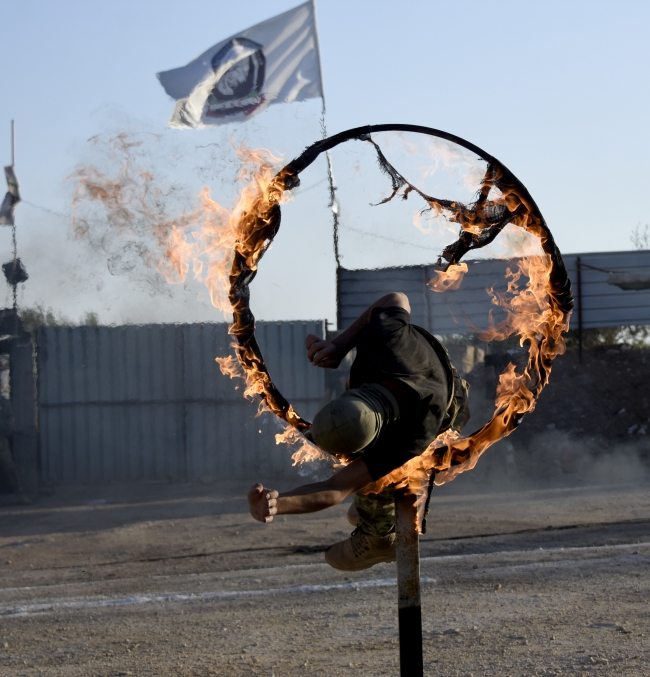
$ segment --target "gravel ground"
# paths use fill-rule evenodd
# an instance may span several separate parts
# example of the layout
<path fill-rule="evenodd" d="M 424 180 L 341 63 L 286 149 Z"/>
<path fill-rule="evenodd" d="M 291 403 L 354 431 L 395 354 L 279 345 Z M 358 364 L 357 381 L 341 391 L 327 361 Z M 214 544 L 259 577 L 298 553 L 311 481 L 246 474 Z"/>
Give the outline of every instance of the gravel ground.
<path fill-rule="evenodd" d="M 231 676 L 398 675 L 395 566 L 386 564 L 353 575 L 335 571 L 323 563 L 323 548 L 350 533 L 344 517 L 347 506 L 305 517 L 284 516 L 265 528 L 248 517 L 240 487 L 146 485 L 63 490 L 31 507 L 3 507 L 0 528 L 0 675 L 97 676 L 128 675 L 226 675 Z M 464 494 L 461 481 L 437 491 L 427 534 L 421 539 L 425 668 L 426 675 L 549 675 L 553 674 L 650 675 L 650 619 L 648 566 L 650 562 L 650 496 L 647 483 Z"/>

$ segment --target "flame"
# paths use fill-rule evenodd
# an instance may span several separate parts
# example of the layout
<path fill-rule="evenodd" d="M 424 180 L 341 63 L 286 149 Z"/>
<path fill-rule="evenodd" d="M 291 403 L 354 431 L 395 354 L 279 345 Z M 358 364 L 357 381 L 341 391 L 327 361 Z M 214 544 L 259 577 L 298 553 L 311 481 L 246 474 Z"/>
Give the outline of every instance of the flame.
<path fill-rule="evenodd" d="M 331 465 L 334 460 L 332 456 L 321 450 L 311 442 L 295 428 L 290 425 L 286 425 L 284 432 L 276 435 L 275 438 L 276 444 L 287 444 L 291 446 L 299 445 L 292 455 L 293 465 L 301 465 L 305 463 L 317 461 L 324 461 Z"/>
<path fill-rule="evenodd" d="M 489 165 L 477 202 L 470 206 L 424 196 L 431 210 L 461 226 L 461 238 L 444 253 L 451 265 L 430 284 L 434 290 L 458 288 L 468 265 L 459 263 L 458 258 L 484 236 L 491 242 L 508 222 L 537 238 L 543 251 L 542 255 L 526 256 L 518 261 L 517 270 L 507 269 L 508 289 L 503 295 L 490 290 L 493 303 L 505 311 L 506 319 L 482 333 L 484 340 L 502 339 L 513 334 L 519 335 L 521 345 L 528 345 L 529 357 L 527 367 L 520 374 L 512 364 L 500 377 L 495 412 L 491 420 L 475 433 L 464 439 L 450 430 L 438 436 L 424 453 L 364 489 L 368 493 L 378 493 L 388 486 L 405 487 L 422 498 L 422 489 L 434 470 L 437 485 L 450 481 L 460 473 L 472 469 L 482 454 L 494 443 L 513 432 L 525 414 L 533 410 L 537 397 L 547 383 L 553 359 L 564 351 L 563 335 L 568 329 L 570 306 L 565 281 L 556 272 L 555 262 L 561 259 L 551 235 L 534 203 L 523 187 L 501 167 Z M 292 166 L 288 166 L 256 193 L 240 213 L 238 226 L 247 246 L 239 248 L 233 262 L 230 277 L 230 295 L 234 316 L 231 332 L 237 337 L 237 354 L 246 374 L 247 386 L 260 395 L 264 405 L 293 427 L 277 437 L 278 441 L 298 440 L 309 424 L 300 418 L 271 382 L 254 339 L 252 316 L 248 307 L 247 282 L 266 246 L 279 227 L 279 204 L 282 191 L 291 189 L 298 182 Z M 296 454 L 299 459 L 312 460 L 316 452 L 307 445 Z M 522 278 L 528 280 L 522 288 Z"/>
<path fill-rule="evenodd" d="M 225 357 L 216 357 L 215 360 L 218 364 L 222 374 L 232 379 L 238 378 L 245 379 L 246 376 L 241 365 L 235 356 L 227 356 Z"/>
<path fill-rule="evenodd" d="M 263 394 L 265 389 L 266 384 L 265 379 L 269 377 L 266 372 L 253 368 L 245 369 L 239 360 L 234 356 L 228 356 L 224 357 L 216 357 L 215 360 L 219 365 L 221 371 L 224 375 L 234 379 L 238 378 L 245 381 L 244 397 L 252 401 L 255 397 Z M 260 400 L 256 417 L 268 410 L 263 400 Z M 231 347 L 237 350 L 238 344 L 231 344 Z"/>
<path fill-rule="evenodd" d="M 482 333 L 484 340 L 501 339 L 518 333 L 521 343 L 529 347 L 528 364 L 522 373 L 517 373 L 513 364 L 500 376 L 495 413 L 490 421 L 478 431 L 466 438 L 448 430 L 436 438 L 424 453 L 363 490 L 367 493 L 378 493 L 388 486 L 405 487 L 423 499 L 423 488 L 434 470 L 436 484 L 442 484 L 473 467 L 487 448 L 513 431 L 524 414 L 533 410 L 539 393 L 547 383 L 553 359 L 564 351 L 563 333 L 567 331 L 571 307 L 565 279 L 557 275 L 556 261 L 561 261 L 551 235 L 534 203 L 523 187 L 502 167 L 489 165 L 476 203 L 468 206 L 422 195 L 432 211 L 461 226 L 461 239 L 444 252 L 450 265 L 429 284 L 434 291 L 459 287 L 468 266 L 457 259 L 484 236 L 490 243 L 508 222 L 520 228 L 540 243 L 544 254 L 522 257 L 516 270 L 507 269 L 508 289 L 504 295 L 490 291 L 493 303 L 505 311 L 506 319 Z M 298 184 L 297 172 L 291 163 L 252 198 L 247 208 L 242 210 L 238 226 L 247 236 L 247 247 L 233 261 L 230 278 L 230 295 L 234 316 L 231 332 L 238 338 L 237 353 L 248 383 L 253 383 L 262 403 L 291 426 L 275 439 L 279 442 L 303 439 L 298 432 L 305 432 L 309 424 L 300 418 L 271 382 L 254 339 L 254 324 L 248 305 L 248 280 L 265 248 L 279 227 L 279 194 Z M 294 461 L 313 460 L 320 452 L 309 445 L 301 444 L 301 448 L 294 456 Z M 520 285 L 522 278 L 528 279 L 524 287 Z"/>
<path fill-rule="evenodd" d="M 449 266 L 445 271 L 434 271 L 436 276 L 426 284 L 433 292 L 441 292 L 458 289 L 461 285 L 464 276 L 468 269 L 467 263 L 461 261 L 461 263 Z"/>
<path fill-rule="evenodd" d="M 252 270 L 268 243 L 251 243 L 251 234 L 241 219 L 261 195 L 268 193 L 268 198 L 279 203 L 282 197 L 281 183 L 275 178 L 282 160 L 265 149 L 254 150 L 241 147 L 234 148 L 240 167 L 237 181 L 242 188 L 233 206 L 229 210 L 212 199 L 209 188 L 203 187 L 198 196 L 198 204 L 193 210 L 174 215 L 166 213 L 166 199 L 174 188 L 159 185 L 151 172 L 138 165 L 133 152 L 143 144 L 126 134 L 120 134 L 109 141 L 108 156 L 120 156 L 121 164 L 115 175 L 111 176 L 93 167 L 80 167 L 69 177 L 75 181 L 73 200 L 73 232 L 78 239 L 89 238 L 92 234 L 92 223 L 77 213 L 82 202 L 99 202 L 104 208 L 107 227 L 93 235 L 97 241 L 116 236 L 119 242 L 118 248 L 124 248 L 124 240 L 141 243 L 143 264 L 159 272 L 169 284 L 183 284 L 190 273 L 206 285 L 213 305 L 227 314 L 232 311 L 229 299 L 231 265 L 237 252 L 243 252 Z"/>
<path fill-rule="evenodd" d="M 291 177 L 277 171 L 278 158 L 271 162 L 268 151 L 239 149 L 238 154 L 243 166 L 238 179 L 243 186 L 235 206 L 229 212 L 211 200 L 206 190 L 202 191 L 204 210 L 212 218 L 206 218 L 198 234 L 193 232 L 191 238 L 170 238 L 167 256 L 177 270 L 187 270 L 187 260 L 197 262 L 197 243 L 199 253 L 207 258 L 208 272 L 204 280 L 214 305 L 220 308 L 226 294 L 234 316 L 228 332 L 238 340 L 232 345 L 238 358 L 217 358 L 221 371 L 228 376 L 243 378 L 245 382 L 244 396 L 250 399 L 259 396 L 258 415 L 268 410 L 286 422 L 284 433 L 276 435 L 276 444 L 285 443 L 299 448 L 292 455 L 294 465 L 317 460 L 334 460 L 312 444 L 300 433 L 308 429 L 309 425 L 282 396 L 273 383 L 254 337 L 254 319 L 248 307 L 248 283 L 256 273 L 259 261 L 268 247 L 279 227 L 279 206 L 283 200 L 286 184 L 291 182 Z"/>
<path fill-rule="evenodd" d="M 235 357 L 216 358 L 223 373 L 245 381 L 244 396 L 261 398 L 257 414 L 268 410 L 284 421 L 286 429 L 276 436 L 276 442 L 300 445 L 293 455 L 294 463 L 330 459 L 303 435 L 311 425 L 301 418 L 273 384 L 254 336 L 255 321 L 249 307 L 249 285 L 257 271 L 259 261 L 277 233 L 280 223 L 280 206 L 287 192 L 297 185 L 301 156 L 278 172 L 279 160 L 268 151 L 239 148 L 241 192 L 231 210 L 213 201 L 207 188 L 202 189 L 196 209 L 172 219 L 157 209 L 156 197 L 160 195 L 147 172 L 140 172 L 136 181 L 129 183 L 128 162 L 115 180 L 94 170 L 78 171 L 74 205 L 83 199 L 102 202 L 116 231 L 125 237 L 133 233 L 134 216 L 147 220 L 154 244 L 138 251 L 142 259 L 172 283 L 183 283 L 190 272 L 205 283 L 215 307 L 232 312 L 233 320 L 228 332 L 235 337 Z M 514 268 L 507 268 L 508 287 L 504 294 L 489 290 L 493 304 L 505 311 L 505 319 L 481 333 L 482 340 L 499 340 L 516 334 L 529 351 L 528 363 L 520 374 L 512 363 L 500 376 L 494 415 L 480 430 L 465 438 L 452 431 L 443 432 L 422 454 L 364 489 L 365 493 L 378 493 L 391 484 L 417 494 L 421 498 L 433 470 L 437 486 L 472 468 L 487 448 L 515 430 L 523 415 L 533 410 L 538 396 L 548 381 L 553 359 L 564 351 L 563 334 L 568 330 L 571 305 L 570 291 L 558 251 L 541 214 L 523 186 L 501 165 L 490 163 L 476 201 L 470 205 L 428 197 L 408 183 L 404 194 L 414 190 L 424 198 L 431 212 L 461 226 L 460 239 L 442 253 L 450 265 L 428 283 L 433 292 L 459 288 L 468 266 L 459 259 L 469 250 L 492 241 L 509 222 L 538 241 L 543 252 L 521 257 Z M 88 237 L 89 223 L 79 218 L 74 225 L 79 237 Z M 130 153 L 132 147 L 122 138 L 122 146 Z M 141 190 L 134 200 L 133 185 Z M 314 145 L 302 155 L 313 153 Z"/>
<path fill-rule="evenodd" d="M 418 168 L 418 182 L 422 182 L 437 173 L 440 168 L 445 169 L 448 175 L 458 175 L 464 185 L 474 191 L 484 175 L 483 163 L 473 154 L 461 147 L 436 137 L 423 137 L 416 143 L 409 139 L 404 132 L 384 132 L 385 146 L 389 150 L 395 141 L 408 155 L 421 157 L 428 161 L 425 165 Z"/>
<path fill-rule="evenodd" d="M 321 461 L 333 462 L 332 457 L 319 449 L 287 421 L 284 427 L 284 431 L 275 435 L 276 444 L 286 444 L 291 447 L 298 447 L 292 454 L 293 465 L 301 465 L 308 462 Z M 243 393 L 245 397 L 252 400 L 255 396 L 263 393 L 265 383 L 258 373 L 244 370 L 239 360 L 235 356 L 215 357 L 223 374 L 231 378 L 239 378 L 245 380 L 246 388 Z M 257 416 L 270 410 L 266 405 L 264 399 L 260 399 Z M 291 406 L 288 419 L 299 418 Z M 233 344 L 233 348 L 237 349 L 237 344 Z"/>
<path fill-rule="evenodd" d="M 214 306 L 225 313 L 234 314 L 228 331 L 237 338 L 234 356 L 215 358 L 223 374 L 233 378 L 242 378 L 245 383 L 243 394 L 250 399 L 260 396 L 257 416 L 266 410 L 286 421 L 285 432 L 275 438 L 277 443 L 300 444 L 293 455 L 295 463 L 301 464 L 311 460 L 323 460 L 325 455 L 298 432 L 310 426 L 282 396 L 272 382 L 254 338 L 254 319 L 236 290 L 243 275 L 249 282 L 257 270 L 258 263 L 274 236 L 279 224 L 279 205 L 284 201 L 286 176 L 278 171 L 282 159 L 265 149 L 234 148 L 241 168 L 236 180 L 242 189 L 230 210 L 214 200 L 206 186 L 200 190 L 197 206 L 193 210 L 172 216 L 166 213 L 164 206 L 166 189 L 157 184 L 152 173 L 138 166 L 135 152 L 143 144 L 125 133 L 109 139 L 107 156 L 120 158 L 121 163 L 115 175 L 111 176 L 93 167 L 80 167 L 70 178 L 75 180 L 73 200 L 73 230 L 77 238 L 93 238 L 102 245 L 109 236 L 117 239 L 115 258 L 124 251 L 124 240 L 138 242 L 140 257 L 145 266 L 158 272 L 169 284 L 184 284 L 189 274 L 204 283 Z M 97 202 L 103 206 L 106 218 L 103 230 L 95 235 L 92 222 L 77 213 L 82 202 Z M 98 143 L 97 136 L 90 141 Z"/>
<path fill-rule="evenodd" d="M 246 227 L 248 225 L 242 217 L 265 193 L 269 202 L 272 196 L 278 204 L 282 196 L 274 179 L 280 160 L 264 149 L 253 150 L 244 148 L 235 148 L 241 167 L 237 180 L 243 187 L 233 207 L 229 210 L 212 199 L 208 188 L 204 186 L 199 195 L 200 205 L 193 213 L 173 223 L 163 260 L 157 266 L 157 270 L 171 283 L 183 283 L 191 268 L 196 279 L 203 281 L 208 290 L 212 304 L 218 309 L 228 312 L 232 310 L 229 298 L 231 268 L 236 252 L 244 255 L 251 270 L 255 270 L 267 243 L 256 243 L 251 247 L 251 234 Z"/>
<path fill-rule="evenodd" d="M 570 314 L 566 310 L 553 278 L 553 259 L 549 253 L 543 252 L 521 257 L 513 267 L 507 267 L 507 290 L 501 293 L 488 289 L 493 304 L 505 311 L 506 318 L 482 331 L 479 336 L 483 341 L 501 340 L 514 335 L 519 336 L 521 346 L 528 346 L 528 364 L 519 374 L 514 364 L 509 364 L 499 378 L 494 416 L 480 430 L 465 438 L 450 430 L 437 437 L 422 455 L 416 457 L 391 473 L 363 489 L 363 493 L 378 493 L 390 485 L 403 488 L 417 495 L 419 501 L 424 500 L 425 488 L 432 471 L 436 472 L 434 481 L 437 486 L 452 480 L 461 473 L 473 469 L 481 455 L 493 444 L 513 432 L 524 415 L 534 410 L 537 397 L 548 382 L 553 359 L 565 351 L 563 335 L 568 330 Z M 527 205 L 513 222 L 543 245 L 548 244 L 547 234 L 542 227 L 540 217 Z M 438 291 L 459 286 L 464 271 L 452 264 L 447 271 L 429 283 L 431 290 Z M 509 204 L 525 205 L 524 199 L 519 195 L 510 194 Z"/>
<path fill-rule="evenodd" d="M 568 329 L 572 304 L 566 276 L 558 275 L 559 253 L 538 209 L 523 187 L 502 167 L 490 164 L 476 202 L 469 206 L 422 195 L 432 211 L 461 226 L 459 241 L 442 252 L 451 265 L 428 284 L 435 291 L 458 288 L 468 267 L 458 259 L 469 249 L 492 241 L 509 222 L 540 242 L 542 253 L 521 257 L 515 269 L 507 269 L 508 284 L 506 293 L 490 292 L 493 303 L 505 311 L 506 319 L 481 333 L 483 340 L 501 339 L 517 334 L 529 350 L 528 364 L 520 374 L 511 363 L 500 377 L 494 416 L 480 430 L 465 438 L 451 430 L 438 436 L 423 454 L 363 489 L 364 493 L 378 493 L 390 485 L 417 494 L 421 505 L 431 473 L 435 471 L 435 484 L 439 485 L 474 467 L 480 457 L 492 444 L 513 432 L 525 414 L 534 409 L 536 400 L 548 380 L 553 359 L 564 351 L 563 335 Z M 293 409 L 272 383 L 254 338 L 254 321 L 248 305 L 248 285 L 257 268 L 257 263 L 279 227 L 279 206 L 283 192 L 298 184 L 298 171 L 290 164 L 274 177 L 252 181 L 253 188 L 232 215 L 237 217 L 235 251 L 229 278 L 230 284 L 229 297 L 233 310 L 233 324 L 230 331 L 237 339 L 236 352 L 246 377 L 246 394 L 259 394 L 262 408 L 269 409 L 288 424 L 284 433 L 276 437 L 277 442 L 300 442 L 300 448 L 294 455 L 294 463 L 322 457 L 322 453 L 307 442 L 302 434 L 310 427 Z M 407 191 L 416 189 L 408 183 Z"/>

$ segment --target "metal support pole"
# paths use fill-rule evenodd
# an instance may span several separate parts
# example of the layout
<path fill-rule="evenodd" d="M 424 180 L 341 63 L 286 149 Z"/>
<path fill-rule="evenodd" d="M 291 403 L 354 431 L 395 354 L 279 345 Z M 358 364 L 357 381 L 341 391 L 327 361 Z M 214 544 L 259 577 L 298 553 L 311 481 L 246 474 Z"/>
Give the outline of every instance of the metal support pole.
<path fill-rule="evenodd" d="M 17 250 L 16 229 L 15 220 L 12 226 L 12 236 L 13 258 L 14 273 L 15 275 L 17 256 Z M 12 286 L 13 300 L 13 308 L 14 312 L 17 312 L 17 283 L 14 282 Z"/>
<path fill-rule="evenodd" d="M 581 257 L 577 256 L 576 260 L 577 274 L 577 286 L 578 308 L 578 332 L 579 354 L 579 362 L 583 363 L 583 324 L 582 301 L 582 287 L 581 272 L 582 268 L 581 261 Z"/>
<path fill-rule="evenodd" d="M 12 239 L 13 257 L 14 275 L 15 271 L 17 256 L 17 244 L 16 233 L 15 216 L 12 225 Z M 14 120 L 11 120 L 11 166 L 15 167 L 15 124 Z M 17 312 L 17 285 L 15 282 L 12 286 L 13 296 L 13 309 L 16 314 Z"/>
<path fill-rule="evenodd" d="M 421 612 L 419 545 L 419 537 L 416 527 L 417 514 L 415 496 L 407 495 L 402 491 L 395 492 L 396 517 L 398 605 L 400 661 L 400 677 L 423 677 L 422 621 Z"/>
<path fill-rule="evenodd" d="M 330 150 L 326 150 L 326 155 L 328 176 L 329 194 L 329 207 L 332 213 L 333 229 L 333 244 L 336 269 L 336 288 L 337 328 L 340 332 L 343 328 L 341 322 L 340 304 L 339 273 L 341 267 L 339 247 L 339 225 L 340 219 L 339 210 L 339 206 L 336 194 L 337 189 L 333 174 L 332 158 Z M 325 119 L 326 107 L 320 50 L 318 26 L 315 3 L 315 0 L 312 0 L 312 7 L 314 16 L 316 52 L 318 56 L 319 75 L 321 87 L 322 111 L 320 124 L 323 139 L 327 138 L 327 133 Z"/>

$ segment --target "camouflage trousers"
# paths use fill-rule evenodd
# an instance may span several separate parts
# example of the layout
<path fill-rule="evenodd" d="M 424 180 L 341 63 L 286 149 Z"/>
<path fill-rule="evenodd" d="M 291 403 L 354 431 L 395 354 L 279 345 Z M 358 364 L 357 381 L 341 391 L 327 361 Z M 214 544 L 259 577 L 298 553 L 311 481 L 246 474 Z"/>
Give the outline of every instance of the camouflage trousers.
<path fill-rule="evenodd" d="M 359 515 L 359 526 L 363 532 L 373 536 L 384 536 L 394 531 L 396 517 L 394 495 L 394 488 L 388 487 L 378 494 L 370 494 L 364 495 L 360 493 L 355 493 L 355 505 Z"/>

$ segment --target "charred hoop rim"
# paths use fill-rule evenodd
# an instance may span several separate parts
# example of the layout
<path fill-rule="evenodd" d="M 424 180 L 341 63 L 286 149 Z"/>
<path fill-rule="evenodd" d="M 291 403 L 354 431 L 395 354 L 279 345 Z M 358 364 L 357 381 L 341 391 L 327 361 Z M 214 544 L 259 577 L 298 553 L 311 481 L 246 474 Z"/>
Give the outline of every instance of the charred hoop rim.
<path fill-rule="evenodd" d="M 256 252 L 251 266 L 251 257 L 236 251 L 231 271 L 229 296 L 233 309 L 233 324 L 230 331 L 237 338 L 237 355 L 243 367 L 262 381 L 261 397 L 273 412 L 303 433 L 309 429 L 310 423 L 298 415 L 270 378 L 263 356 L 255 337 L 255 319 L 250 309 L 250 285 L 257 272 L 257 263 L 275 237 L 280 226 L 281 212 L 278 200 L 265 199 L 256 203 L 256 209 L 244 215 L 242 219 L 254 220 L 253 235 L 247 230 L 246 250 Z M 514 188 L 535 225 L 529 231 L 538 236 L 543 250 L 549 257 L 551 264 L 548 291 L 550 303 L 566 317 L 573 309 L 573 298 L 566 268 L 553 237 L 537 205 L 524 185 L 500 161 L 477 146 L 456 135 L 424 126 L 405 124 L 385 124 L 357 127 L 321 140 L 306 148 L 303 153 L 286 165 L 273 180 L 276 191 L 290 190 L 300 185 L 299 174 L 316 160 L 320 154 L 350 140 L 369 140 L 371 133 L 398 131 L 422 134 L 444 139 L 475 153 L 499 174 L 501 184 Z M 468 245 L 468 235 L 461 231 L 459 240 L 448 247 L 443 254 L 449 263 L 457 263 L 469 249 L 484 246 L 498 235 L 499 230 L 481 244 Z M 521 422 L 522 415 L 513 415 L 505 422 L 506 435 Z M 541 364 L 536 365 L 543 375 L 550 371 L 550 362 Z M 491 421 L 467 439 L 473 438 L 488 427 L 501 412 L 497 411 Z M 452 464 L 466 461 L 466 454 L 461 453 L 451 459 Z M 533 392 L 536 398 L 546 382 Z M 532 350 L 528 360 L 533 360 Z"/>

